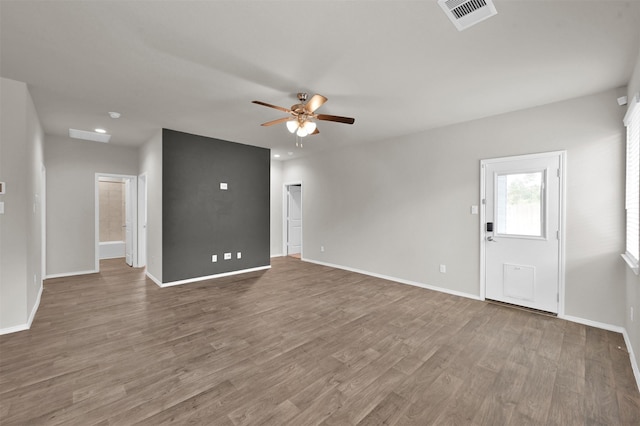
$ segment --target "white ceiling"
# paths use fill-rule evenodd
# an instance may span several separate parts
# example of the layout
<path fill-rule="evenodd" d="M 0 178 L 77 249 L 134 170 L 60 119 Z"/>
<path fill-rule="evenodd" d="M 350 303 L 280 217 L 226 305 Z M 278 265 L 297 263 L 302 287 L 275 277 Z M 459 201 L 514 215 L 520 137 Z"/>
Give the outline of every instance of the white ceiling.
<path fill-rule="evenodd" d="M 293 157 L 345 145 L 383 140 L 432 128 L 572 98 L 626 85 L 638 56 L 640 41 L 640 1 L 605 1 L 494 0 L 499 14 L 459 33 L 434 0 L 410 1 L 66 1 L 0 0 L 0 76 L 28 83 L 46 134 L 67 135 L 70 127 L 88 131 L 101 126 L 112 134 L 111 144 L 139 146 L 162 127 L 269 148 L 275 153 L 295 152 Z M 356 117 L 354 126 L 320 121 L 320 134 L 304 138 L 304 149 L 295 148 L 295 136 L 288 133 L 284 125 L 263 128 L 258 124 L 285 116 L 278 111 L 250 103 L 254 99 L 290 108 L 298 91 L 323 94 L 330 100 L 317 112 Z M 122 112 L 120 120 L 110 119 L 107 111 Z"/>

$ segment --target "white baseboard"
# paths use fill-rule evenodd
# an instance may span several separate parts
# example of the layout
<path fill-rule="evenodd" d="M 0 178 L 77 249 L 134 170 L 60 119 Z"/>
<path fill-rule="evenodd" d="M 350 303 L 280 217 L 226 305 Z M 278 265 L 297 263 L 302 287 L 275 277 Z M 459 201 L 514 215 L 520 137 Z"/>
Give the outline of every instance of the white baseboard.
<path fill-rule="evenodd" d="M 15 326 L 0 329 L 0 335 L 8 334 L 16 332 L 23 331 L 30 329 L 40 304 L 42 294 L 43 290 L 43 285 L 41 281 L 40 288 L 35 302 L 28 319 L 26 324 L 22 324 Z"/>
<path fill-rule="evenodd" d="M 0 335 L 8 334 L 17 332 L 22 331 L 28 330 L 29 328 L 27 324 L 23 324 L 15 326 L 9 327 L 8 327 L 0 329 Z"/>
<path fill-rule="evenodd" d="M 409 285 L 427 289 L 476 300 L 482 300 L 479 296 L 468 293 L 457 291 L 413 281 L 403 279 L 391 276 L 384 275 L 372 272 L 330 263 L 304 258 L 302 258 L 303 261 L 339 269 L 345 270 L 370 276 Z"/>
<path fill-rule="evenodd" d="M 559 316 L 559 318 L 589 326 L 615 332 L 621 333 L 623 336 L 627 350 L 629 355 L 630 361 L 638 389 L 640 389 L 640 370 L 635 355 L 634 350 L 626 330 L 624 327 L 608 324 L 568 315 L 562 315 L 564 316 Z"/>
<path fill-rule="evenodd" d="M 86 271 L 81 271 L 69 272 L 65 273 L 51 274 L 46 276 L 45 279 L 60 278 L 74 276 L 81 275 L 94 274 L 99 273 L 99 270 L 88 270 Z"/>
<path fill-rule="evenodd" d="M 42 294 L 43 290 L 43 284 L 41 281 L 40 286 L 40 288 L 34 305 L 29 316 L 27 323 L 27 328 L 29 329 L 30 328 L 32 324 L 40 304 Z"/>
<path fill-rule="evenodd" d="M 107 242 L 100 242 L 98 246 L 99 258 L 101 260 L 106 259 L 121 258 L 125 258 L 126 244 L 124 241 L 111 241 Z"/>
<path fill-rule="evenodd" d="M 623 329 L 623 335 L 627 349 L 629 353 L 630 360 L 633 372 L 636 379 L 636 383 L 639 390 L 640 390 L 640 369 L 638 365 L 636 356 L 635 355 L 634 350 L 628 335 L 626 329 Z"/>
<path fill-rule="evenodd" d="M 282 257 L 285 255 L 281 253 L 279 254 L 271 254 L 270 257 L 273 258 L 278 257 Z"/>
<path fill-rule="evenodd" d="M 585 325 L 606 330 L 621 333 L 625 332 L 624 327 L 609 324 L 569 315 L 558 315 L 558 318 L 565 319 L 565 320 Z"/>
<path fill-rule="evenodd" d="M 146 276 L 152 280 L 155 284 L 161 287 L 162 287 L 162 283 L 161 280 L 160 280 L 153 275 L 148 272 L 148 271 L 149 270 L 145 271 Z"/>
<path fill-rule="evenodd" d="M 234 271 L 218 274 L 200 277 L 189 279 L 170 282 L 162 283 L 150 276 L 151 279 L 158 285 L 163 288 L 168 287 L 196 282 L 201 281 L 218 278 L 252 272 L 269 269 L 272 267 L 269 265 L 264 266 Z"/>

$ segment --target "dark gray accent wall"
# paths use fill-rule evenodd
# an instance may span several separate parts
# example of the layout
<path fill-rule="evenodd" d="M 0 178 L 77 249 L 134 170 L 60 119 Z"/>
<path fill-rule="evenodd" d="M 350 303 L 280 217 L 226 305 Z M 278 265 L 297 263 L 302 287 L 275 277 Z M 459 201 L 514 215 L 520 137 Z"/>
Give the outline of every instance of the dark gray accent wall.
<path fill-rule="evenodd" d="M 163 129 L 163 227 L 163 283 L 165 283 L 270 265 L 270 150 L 171 130 Z M 232 259 L 224 261 L 224 253 L 232 253 Z M 228 184 L 228 190 L 220 190 L 220 183 Z M 214 254 L 219 257 L 215 264 L 210 259 Z M 241 252 L 241 259 L 237 259 L 237 252 Z"/>

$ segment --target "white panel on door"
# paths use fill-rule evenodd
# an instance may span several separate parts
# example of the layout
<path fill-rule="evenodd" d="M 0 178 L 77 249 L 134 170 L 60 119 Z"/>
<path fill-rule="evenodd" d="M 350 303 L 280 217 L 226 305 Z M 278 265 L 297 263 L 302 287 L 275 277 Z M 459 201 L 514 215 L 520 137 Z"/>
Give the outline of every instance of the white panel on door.
<path fill-rule="evenodd" d="M 504 294 L 509 297 L 529 301 L 535 301 L 535 272 L 536 268 L 532 266 L 517 265 L 509 264 L 504 264 L 503 268 L 504 274 Z"/>

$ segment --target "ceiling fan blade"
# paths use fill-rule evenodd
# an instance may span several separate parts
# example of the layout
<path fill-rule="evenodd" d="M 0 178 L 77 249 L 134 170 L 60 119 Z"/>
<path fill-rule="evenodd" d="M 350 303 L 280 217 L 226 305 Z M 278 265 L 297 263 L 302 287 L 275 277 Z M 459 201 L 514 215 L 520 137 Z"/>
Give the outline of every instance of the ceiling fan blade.
<path fill-rule="evenodd" d="M 287 121 L 291 120 L 291 117 L 285 117 L 283 118 L 282 118 L 267 122 L 261 124 L 261 126 L 271 126 L 277 124 L 283 123 Z"/>
<path fill-rule="evenodd" d="M 316 126 L 316 129 L 311 133 L 309 134 L 312 135 L 318 134 L 320 133 L 318 128 Z"/>
<path fill-rule="evenodd" d="M 261 101 L 257 101 L 253 100 L 252 103 L 276 109 L 286 113 L 292 113 L 292 111 L 286 108 L 270 104 Z"/>
<path fill-rule="evenodd" d="M 353 118 L 338 116 L 323 114 L 319 114 L 315 117 L 319 120 L 331 121 L 348 124 L 353 124 L 356 120 Z"/>
<path fill-rule="evenodd" d="M 305 108 L 305 110 L 310 113 L 312 113 L 321 106 L 328 100 L 327 98 L 321 95 L 317 94 L 316 94 L 306 103 Z"/>

